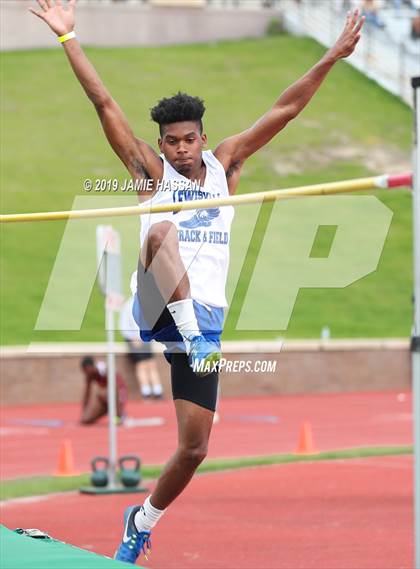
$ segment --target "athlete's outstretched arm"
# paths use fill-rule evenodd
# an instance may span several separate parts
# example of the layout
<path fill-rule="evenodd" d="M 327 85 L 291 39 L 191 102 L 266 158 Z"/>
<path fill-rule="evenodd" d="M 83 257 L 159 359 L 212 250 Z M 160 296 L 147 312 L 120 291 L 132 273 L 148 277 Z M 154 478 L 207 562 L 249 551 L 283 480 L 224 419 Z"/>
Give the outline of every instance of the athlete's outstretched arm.
<path fill-rule="evenodd" d="M 77 78 L 96 109 L 108 140 L 116 153 L 134 178 L 146 177 L 152 169 L 151 175 L 156 174 L 155 170 L 160 167 L 160 160 L 155 151 L 143 141 L 135 137 L 122 110 L 112 97 L 104 85 L 95 69 L 83 51 L 77 39 L 73 38 L 66 41 L 63 46 L 73 70 Z M 59 37 L 72 32 L 75 26 L 75 10 L 76 0 L 70 0 L 65 7 L 62 0 L 37 0 L 40 10 L 29 8 L 31 12 L 46 22 L 54 33 Z"/>
<path fill-rule="evenodd" d="M 267 143 L 303 110 L 320 87 L 327 74 L 338 60 L 349 56 L 354 50 L 361 36 L 360 32 L 364 22 L 364 18 L 359 18 L 359 12 L 348 13 L 346 24 L 342 33 L 335 44 L 327 51 L 323 58 L 302 77 L 283 92 L 271 109 L 250 128 L 243 132 L 222 141 L 214 152 L 227 171 L 231 168 L 239 167 L 246 159 Z"/>

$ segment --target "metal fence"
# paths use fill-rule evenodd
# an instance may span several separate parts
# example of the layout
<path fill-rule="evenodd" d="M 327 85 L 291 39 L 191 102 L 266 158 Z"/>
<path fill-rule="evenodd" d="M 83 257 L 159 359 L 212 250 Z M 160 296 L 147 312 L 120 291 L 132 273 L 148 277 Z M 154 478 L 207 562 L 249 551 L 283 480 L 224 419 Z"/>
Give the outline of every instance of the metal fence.
<path fill-rule="evenodd" d="M 395 9 L 383 9 L 379 12 L 379 24 L 366 23 L 362 39 L 357 49 L 352 56 L 348 59 L 349 63 L 377 82 L 386 89 L 399 96 L 408 103 L 412 105 L 412 90 L 410 81 L 412 77 L 420 74 L 420 40 L 411 39 L 409 30 L 411 10 L 399 12 L 401 18 L 397 18 Z M 324 46 L 330 46 L 336 39 L 342 30 L 345 19 L 345 13 L 349 3 L 342 0 L 332 0 L 328 2 L 317 0 L 283 0 L 281 4 L 286 27 L 293 32 L 311 36 Z"/>
<path fill-rule="evenodd" d="M 380 0 L 377 4 L 379 8 L 377 20 L 366 21 L 363 37 L 356 51 L 348 60 L 350 64 L 411 105 L 412 101 L 411 77 L 420 75 L 420 39 L 412 39 L 410 35 L 411 22 L 417 5 L 413 0 Z M 277 8 L 282 15 L 286 28 L 291 32 L 312 37 L 327 47 L 331 46 L 342 30 L 346 12 L 350 8 L 363 8 L 363 3 L 359 0 L 207 0 L 207 5 L 218 7 L 222 6 L 243 9 L 261 7 Z"/>

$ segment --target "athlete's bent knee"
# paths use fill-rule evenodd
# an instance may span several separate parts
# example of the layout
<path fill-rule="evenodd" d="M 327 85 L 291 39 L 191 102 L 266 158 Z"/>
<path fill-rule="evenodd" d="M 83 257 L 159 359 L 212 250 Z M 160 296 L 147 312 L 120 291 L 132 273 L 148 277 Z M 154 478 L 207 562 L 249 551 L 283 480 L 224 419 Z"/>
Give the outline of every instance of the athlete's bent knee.
<path fill-rule="evenodd" d="M 150 228 L 147 237 L 147 241 L 148 247 L 152 252 L 156 252 L 162 245 L 165 241 L 165 247 L 174 244 L 177 240 L 177 233 L 176 228 L 174 224 L 168 221 L 161 221 L 163 222 L 156 223 Z"/>
<path fill-rule="evenodd" d="M 207 446 L 199 446 L 195 447 L 182 447 L 178 450 L 181 457 L 182 461 L 192 468 L 196 468 L 203 462 L 207 455 Z"/>

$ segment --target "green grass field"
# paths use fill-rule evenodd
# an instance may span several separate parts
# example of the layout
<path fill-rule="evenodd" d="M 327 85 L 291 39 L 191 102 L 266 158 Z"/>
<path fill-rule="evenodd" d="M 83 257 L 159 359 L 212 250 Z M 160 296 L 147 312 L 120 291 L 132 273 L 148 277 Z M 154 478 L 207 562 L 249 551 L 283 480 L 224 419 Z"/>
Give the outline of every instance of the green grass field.
<path fill-rule="evenodd" d="M 71 209 L 75 197 L 87 196 L 82 187 L 84 178 L 127 178 L 124 169 L 107 144 L 94 111 L 76 81 L 60 49 L 1 54 L 1 159 L 2 213 Z M 124 109 L 136 134 L 152 143 L 157 137 L 156 127 L 149 119 L 149 110 L 159 98 L 181 90 L 204 97 L 208 109 L 204 121 L 211 149 L 223 138 L 248 127 L 272 104 L 282 90 L 307 70 L 324 52 L 313 40 L 284 36 L 263 39 L 205 45 L 139 49 L 88 49 L 88 53 L 111 92 Z M 270 282 L 270 294 L 254 294 L 243 304 L 256 247 L 269 211 L 263 211 L 244 266 L 239 252 L 246 251 L 258 211 L 253 205 L 237 209 L 232 240 L 232 269 L 228 289 L 232 303 L 224 338 L 318 337 L 323 325 L 329 325 L 333 337 L 396 337 L 409 335 L 411 322 L 411 197 L 407 190 L 375 193 L 395 214 L 377 270 L 354 284 L 341 289 L 301 289 L 287 331 L 270 326 L 258 330 L 258 318 L 263 314 L 276 314 L 277 297 L 272 286 L 282 278 L 282 267 L 276 264 L 276 226 L 263 252 L 274 262 L 261 277 L 260 287 Z M 335 68 L 310 106 L 267 147 L 247 162 L 239 189 L 240 193 L 360 177 L 410 166 L 411 112 L 407 106 L 341 61 Z M 50 222 L 2 226 L 1 318 L 1 343 L 24 344 L 34 341 L 100 341 L 104 339 L 103 299 L 94 286 L 80 331 L 33 331 L 65 227 L 64 222 Z M 72 292 L 94 261 L 94 222 L 72 222 L 78 224 L 74 244 L 75 256 L 68 264 L 68 273 L 61 297 L 63 305 L 72 305 Z M 135 218 L 110 220 L 123 234 L 125 291 L 138 254 L 138 223 Z M 234 330 L 242 307 L 257 324 L 255 330 Z M 327 254 L 331 237 L 324 231 L 314 246 L 321 254 Z M 98 195 L 99 204 L 107 205 L 108 196 Z M 236 287 L 238 274 L 243 277 Z"/>
<path fill-rule="evenodd" d="M 410 455 L 414 452 L 412 446 L 384 446 L 382 447 L 367 447 L 328 451 L 312 455 L 282 454 L 240 458 L 207 460 L 199 468 L 197 473 L 204 473 L 244 468 L 304 461 L 308 462 L 330 460 L 340 460 L 384 456 Z M 58 492 L 73 491 L 90 484 L 90 474 L 84 474 L 73 477 L 63 477 L 41 476 L 0 481 L 0 500 L 7 500 L 29 496 L 42 495 Z M 143 480 L 155 479 L 159 477 L 164 467 L 160 465 L 148 465 L 142 467 L 142 476 Z"/>

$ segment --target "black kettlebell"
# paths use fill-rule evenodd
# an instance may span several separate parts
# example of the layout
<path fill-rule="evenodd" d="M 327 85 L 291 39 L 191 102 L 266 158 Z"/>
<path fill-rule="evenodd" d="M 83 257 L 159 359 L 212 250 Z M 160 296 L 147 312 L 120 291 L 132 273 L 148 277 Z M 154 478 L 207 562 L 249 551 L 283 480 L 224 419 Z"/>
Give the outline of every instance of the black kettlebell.
<path fill-rule="evenodd" d="M 139 457 L 132 455 L 126 455 L 119 458 L 120 478 L 122 484 L 126 487 L 134 487 L 138 486 L 141 481 L 141 477 L 140 468 L 141 462 Z"/>
<path fill-rule="evenodd" d="M 105 457 L 97 456 L 91 462 L 92 471 L 91 478 L 91 482 L 93 486 L 98 487 L 104 487 L 108 485 L 108 479 L 109 459 Z"/>

